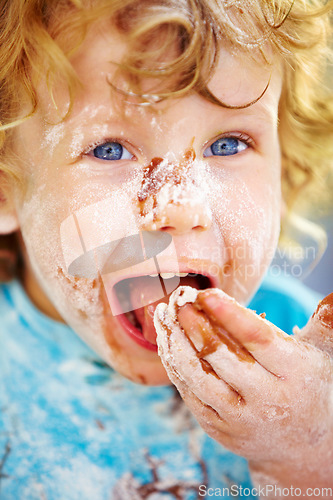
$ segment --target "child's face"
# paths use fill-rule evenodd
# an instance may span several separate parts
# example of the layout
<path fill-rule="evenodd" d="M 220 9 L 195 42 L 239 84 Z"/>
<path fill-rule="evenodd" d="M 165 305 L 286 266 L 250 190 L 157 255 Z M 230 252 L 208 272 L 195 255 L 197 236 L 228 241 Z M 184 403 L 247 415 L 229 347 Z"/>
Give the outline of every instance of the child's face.
<path fill-rule="evenodd" d="M 44 310 L 53 315 L 54 305 L 64 320 L 116 369 L 133 380 L 151 384 L 167 383 L 168 380 L 154 346 L 155 341 L 151 326 L 151 308 L 145 307 L 151 301 L 161 299 L 159 278 L 146 277 L 157 272 L 155 259 L 146 260 L 131 267 L 129 263 L 110 268 L 115 260 L 113 246 L 107 261 L 111 264 L 94 275 L 84 268 L 80 277 L 74 277 L 68 266 L 86 247 L 86 251 L 145 230 L 172 234 L 172 244 L 156 257 L 161 272 L 200 273 L 209 277 L 212 285 L 218 287 L 245 303 L 256 289 L 272 257 L 279 233 L 280 193 L 280 156 L 277 129 L 278 104 L 281 90 L 281 77 L 277 71 L 223 51 L 209 88 L 218 98 L 233 106 L 251 102 L 260 95 L 271 77 L 268 90 L 257 103 L 245 109 L 227 109 L 211 104 L 195 93 L 157 104 L 153 110 L 138 105 L 118 106 L 120 94 L 111 92 L 109 83 L 116 68 L 109 61 L 119 60 L 126 49 L 124 43 L 114 31 L 105 28 L 90 33 L 73 62 L 84 84 L 75 101 L 73 112 L 65 122 L 53 126 L 58 117 L 46 88 L 39 88 L 40 112 L 18 128 L 16 152 L 25 171 L 24 188 L 17 191 L 16 204 L 22 235 L 27 251 L 26 287 L 35 301 L 44 304 Z M 146 340 L 134 338 L 123 317 L 112 314 L 112 296 L 114 283 L 133 276 L 137 278 L 126 292 L 133 309 L 142 307 L 137 316 L 144 326 Z M 59 84 L 55 97 L 60 106 L 67 104 L 67 92 Z M 154 172 L 143 169 L 153 160 L 157 166 Z M 196 279 L 189 277 L 181 280 L 195 287 Z M 135 240 L 126 246 L 126 237 L 121 252 L 122 257 Z M 157 158 L 165 159 L 165 163 L 159 166 Z M 82 232 L 78 236 L 77 224 Z"/>

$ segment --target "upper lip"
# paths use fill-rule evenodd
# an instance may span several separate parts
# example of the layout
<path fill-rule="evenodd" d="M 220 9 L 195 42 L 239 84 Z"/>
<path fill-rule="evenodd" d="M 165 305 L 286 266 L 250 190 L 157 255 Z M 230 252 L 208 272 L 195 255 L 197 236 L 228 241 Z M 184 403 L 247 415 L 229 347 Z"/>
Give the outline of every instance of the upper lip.
<path fill-rule="evenodd" d="M 114 280 L 110 275 L 106 277 L 110 287 L 114 286 L 121 281 L 127 279 L 151 275 L 158 273 L 187 273 L 200 274 L 207 277 L 210 281 L 211 287 L 217 288 L 221 288 L 221 280 L 219 276 L 210 274 L 209 269 L 213 263 L 211 262 L 200 262 L 200 265 L 196 266 L 180 264 L 178 265 L 169 265 L 166 263 L 161 263 L 158 269 L 154 265 L 154 261 L 150 260 L 143 262 L 137 272 L 123 273 L 124 270 L 112 273 L 114 276 Z M 216 263 L 214 263 L 214 268 L 216 268 Z"/>

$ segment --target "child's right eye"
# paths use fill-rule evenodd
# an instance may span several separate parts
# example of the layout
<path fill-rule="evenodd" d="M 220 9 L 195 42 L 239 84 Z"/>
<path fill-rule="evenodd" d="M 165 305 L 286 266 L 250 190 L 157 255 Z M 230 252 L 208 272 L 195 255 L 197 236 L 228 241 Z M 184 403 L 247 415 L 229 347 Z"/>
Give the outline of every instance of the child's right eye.
<path fill-rule="evenodd" d="M 89 152 L 90 155 L 102 160 L 111 161 L 123 160 L 132 159 L 133 155 L 121 144 L 118 142 L 113 142 L 109 141 L 111 142 L 106 142 L 97 146 Z"/>

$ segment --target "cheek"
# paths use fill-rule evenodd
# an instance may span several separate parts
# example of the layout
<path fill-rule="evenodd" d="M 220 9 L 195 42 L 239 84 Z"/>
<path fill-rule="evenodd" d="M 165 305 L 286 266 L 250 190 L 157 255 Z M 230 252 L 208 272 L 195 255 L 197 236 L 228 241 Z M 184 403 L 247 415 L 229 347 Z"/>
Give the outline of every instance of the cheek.
<path fill-rule="evenodd" d="M 61 225 L 68 215 L 69 208 L 65 190 L 58 187 L 58 193 L 43 186 L 39 186 L 34 193 L 25 199 L 20 215 L 21 230 L 33 271 L 46 294 L 62 315 L 69 311 L 78 318 L 87 316 L 91 314 L 97 315 L 100 311 L 98 307 L 99 290 L 94 281 L 84 283 L 68 273 L 68 268 L 65 261 L 60 231 Z"/>
<path fill-rule="evenodd" d="M 260 192 L 256 189 L 252 190 L 248 183 L 243 182 L 239 182 L 237 188 L 237 193 L 233 199 L 229 206 L 228 214 L 221 214 L 223 222 L 224 234 L 224 238 L 230 248 L 236 251 L 233 257 L 239 261 L 244 260 L 245 263 L 252 262 L 258 264 L 266 260 L 267 254 L 275 251 L 275 246 L 279 230 L 279 208 L 278 200 L 274 195 L 271 188 L 267 187 Z"/>
<path fill-rule="evenodd" d="M 157 356 L 148 354 L 127 340 L 121 344 L 123 333 L 119 331 L 119 326 L 112 316 L 101 278 L 95 279 L 76 278 L 68 272 L 68 264 L 65 259 L 69 254 L 65 247 L 64 241 L 76 240 L 75 230 L 71 232 L 62 231 L 63 224 L 75 214 L 81 225 L 86 245 L 99 245 L 106 241 L 121 235 L 118 231 L 125 228 L 127 232 L 134 232 L 135 217 L 131 218 L 126 200 L 131 199 L 131 186 L 124 186 L 122 190 L 90 183 L 89 188 L 77 182 L 74 189 L 66 188 L 59 181 L 59 185 L 51 188 L 44 185 L 35 186 L 26 197 L 21 207 L 20 213 L 21 229 L 33 270 L 44 292 L 58 310 L 65 321 L 81 338 L 109 364 L 129 378 L 142 381 L 144 376 L 149 383 L 167 383 L 168 380 Z"/>
<path fill-rule="evenodd" d="M 107 242 L 123 236 L 123 228 L 130 232 L 135 221 L 131 217 L 126 202 L 129 198 L 128 192 L 98 183 L 86 183 L 73 178 L 70 182 L 57 178 L 46 185 L 34 179 L 24 200 L 20 212 L 21 230 L 33 271 L 47 296 L 70 326 L 81 334 L 87 342 L 91 344 L 91 333 L 100 331 L 104 323 L 106 303 L 102 282 L 97 273 L 89 278 L 76 273 L 72 273 L 69 266 L 77 258 L 86 252 Z M 74 219 L 80 224 L 80 234 L 73 223 Z"/>
<path fill-rule="evenodd" d="M 246 302 L 258 286 L 274 255 L 278 240 L 280 227 L 280 192 L 279 163 L 271 169 L 266 169 L 266 172 L 249 175 L 244 175 L 244 172 L 223 174 L 223 179 L 221 183 L 221 174 L 214 172 L 212 184 L 219 187 L 214 189 L 214 195 L 211 202 L 215 208 L 216 219 L 225 243 L 225 291 L 242 302 Z"/>

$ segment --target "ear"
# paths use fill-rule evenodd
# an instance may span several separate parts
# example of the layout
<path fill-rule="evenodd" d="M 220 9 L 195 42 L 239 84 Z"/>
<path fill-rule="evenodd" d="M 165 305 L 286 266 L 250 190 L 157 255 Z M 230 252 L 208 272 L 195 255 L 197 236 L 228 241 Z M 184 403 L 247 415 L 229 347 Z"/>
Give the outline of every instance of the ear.
<path fill-rule="evenodd" d="M 19 229 L 19 223 L 16 212 L 14 204 L 14 198 L 12 192 L 12 190 L 5 180 L 4 175 L 0 170 L 0 234 L 7 234 L 15 232 Z"/>

